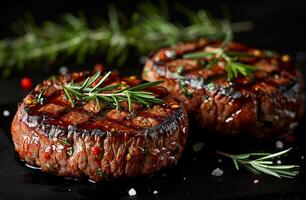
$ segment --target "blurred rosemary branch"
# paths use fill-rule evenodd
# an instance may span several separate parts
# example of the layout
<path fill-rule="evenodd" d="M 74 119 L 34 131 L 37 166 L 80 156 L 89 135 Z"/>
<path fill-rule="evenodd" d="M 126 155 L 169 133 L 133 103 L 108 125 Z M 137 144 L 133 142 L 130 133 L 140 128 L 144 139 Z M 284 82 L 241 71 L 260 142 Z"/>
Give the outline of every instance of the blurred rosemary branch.
<path fill-rule="evenodd" d="M 138 10 L 128 18 L 121 13 L 118 9 L 113 6 L 109 6 L 108 20 L 102 21 L 97 27 L 90 26 L 85 16 L 81 14 L 77 16 L 70 14 L 65 14 L 60 23 L 49 21 L 45 21 L 41 26 L 37 26 L 33 20 L 28 20 L 18 25 L 20 30 L 18 38 L 9 38 L 0 40 L 0 73 L 4 76 L 9 76 L 13 70 L 21 70 L 30 62 L 32 67 L 35 63 L 52 62 L 60 58 L 65 60 L 71 57 L 76 58 L 76 62 L 80 64 L 84 63 L 88 55 L 105 55 L 107 63 L 119 65 L 123 65 L 133 48 L 138 55 L 145 55 L 150 51 L 154 50 L 162 46 L 169 45 L 179 42 L 177 41 L 192 40 L 201 37 L 205 37 L 217 39 L 224 39 L 225 35 L 231 32 L 231 26 L 227 20 L 217 20 L 210 16 L 208 12 L 204 10 L 193 11 L 181 5 L 176 7 L 179 12 L 188 19 L 188 24 L 184 25 L 178 22 L 171 22 L 169 18 L 167 4 L 162 2 L 159 7 L 149 3 L 143 3 L 138 6 Z"/>

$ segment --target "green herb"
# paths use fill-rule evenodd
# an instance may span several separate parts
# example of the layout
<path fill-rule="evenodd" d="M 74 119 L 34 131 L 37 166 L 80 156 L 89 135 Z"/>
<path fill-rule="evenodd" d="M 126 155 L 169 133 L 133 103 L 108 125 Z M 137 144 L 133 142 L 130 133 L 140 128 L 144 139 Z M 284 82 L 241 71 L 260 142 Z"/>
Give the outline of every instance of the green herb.
<path fill-rule="evenodd" d="M 198 52 L 190 53 L 183 55 L 183 58 L 190 59 L 201 59 L 205 58 L 210 59 L 210 60 L 206 66 L 208 68 L 210 68 L 222 60 L 224 61 L 226 66 L 225 68 L 227 72 L 227 77 L 229 81 L 234 80 L 232 79 L 236 78 L 241 75 L 246 76 L 247 76 L 254 72 L 258 70 L 258 68 L 254 66 L 252 66 L 235 61 L 240 57 L 250 56 L 250 54 L 234 52 L 225 52 L 223 48 L 218 48 L 213 51 L 207 52 Z"/>
<path fill-rule="evenodd" d="M 96 171 L 96 174 L 101 177 L 104 177 L 105 176 L 105 172 L 102 172 L 104 171 L 100 168 L 99 167 Z"/>
<path fill-rule="evenodd" d="M 74 148 L 73 147 L 69 147 L 68 151 L 69 150 L 67 153 L 69 156 L 72 156 L 74 152 Z"/>
<path fill-rule="evenodd" d="M 186 79 L 185 77 L 181 75 L 184 71 L 184 66 L 178 66 L 177 71 L 176 69 L 176 73 L 173 73 L 173 77 L 178 81 L 179 87 L 181 91 L 184 95 L 185 96 L 188 98 L 192 98 L 193 97 L 192 93 L 188 91 L 188 85 L 186 83 Z"/>
<path fill-rule="evenodd" d="M 47 80 L 52 80 L 52 81 L 56 80 L 56 76 L 55 75 L 51 75 Z"/>
<path fill-rule="evenodd" d="M 214 83 L 211 82 L 207 84 L 206 87 L 208 91 L 212 92 L 216 90 L 216 87 Z"/>
<path fill-rule="evenodd" d="M 228 21 L 224 20 L 216 20 L 205 10 L 194 11 L 182 6 L 177 6 L 177 10 L 182 13 L 182 17 L 187 19 L 185 25 L 176 21 L 170 22 L 168 11 L 165 1 L 161 1 L 161 6 L 156 6 L 150 3 L 141 3 L 136 11 L 129 16 L 124 16 L 118 9 L 113 6 L 108 6 L 108 20 L 97 19 L 91 20 L 98 23 L 91 25 L 83 14 L 76 16 L 71 14 L 67 14 L 62 17 L 60 23 L 56 23 L 51 21 L 44 21 L 41 26 L 36 25 L 35 20 L 31 17 L 22 21 L 15 26 L 20 37 L 0 40 L 0 70 L 3 76 L 9 76 L 14 69 L 23 70 L 26 64 L 31 63 L 31 66 L 42 66 L 37 64 L 44 62 L 48 63 L 56 61 L 65 61 L 74 56 L 77 63 L 81 64 L 91 55 L 105 55 L 108 64 L 114 63 L 119 66 L 124 64 L 130 53 L 130 49 L 135 49 L 138 55 L 147 55 L 148 52 L 163 46 L 175 44 L 178 42 L 192 40 L 202 37 L 206 37 L 216 39 L 223 39 L 228 32 L 231 32 L 231 27 Z"/>
<path fill-rule="evenodd" d="M 84 82 L 80 83 L 75 83 L 71 82 L 68 84 L 62 86 L 66 94 L 67 98 L 70 102 L 73 108 L 76 100 L 84 101 L 88 101 L 95 100 L 97 106 L 100 106 L 100 101 L 103 101 L 112 105 L 118 110 L 120 109 L 120 102 L 127 102 L 129 111 L 132 112 L 132 103 L 135 102 L 147 106 L 163 103 L 163 100 L 159 99 L 154 96 L 152 92 L 141 91 L 149 87 L 156 86 L 164 81 L 158 81 L 141 84 L 133 87 L 128 87 L 122 90 L 122 87 L 127 87 L 122 84 L 114 84 L 108 85 L 101 87 L 105 80 L 110 76 L 111 72 L 106 73 L 99 81 L 95 86 L 92 86 L 93 83 L 97 82 L 102 72 L 98 72 L 92 76 L 87 78 Z"/>
<path fill-rule="evenodd" d="M 241 166 L 253 173 L 256 174 L 260 174 L 262 173 L 274 176 L 280 178 L 284 177 L 285 178 L 292 178 L 296 176 L 299 172 L 299 166 L 297 165 L 282 165 L 274 164 L 273 159 L 277 158 L 287 153 L 292 149 L 290 147 L 289 149 L 275 153 L 251 153 L 236 155 L 226 153 L 218 151 L 216 151 L 216 153 L 227 157 L 232 159 L 233 162 L 237 170 L 239 170 Z"/>
<path fill-rule="evenodd" d="M 71 142 L 67 139 L 59 139 L 62 144 L 65 145 L 71 145 Z"/>
<path fill-rule="evenodd" d="M 44 101 L 43 95 L 45 91 L 45 89 L 42 89 L 39 93 L 37 97 L 37 102 L 42 105 L 43 105 Z"/>

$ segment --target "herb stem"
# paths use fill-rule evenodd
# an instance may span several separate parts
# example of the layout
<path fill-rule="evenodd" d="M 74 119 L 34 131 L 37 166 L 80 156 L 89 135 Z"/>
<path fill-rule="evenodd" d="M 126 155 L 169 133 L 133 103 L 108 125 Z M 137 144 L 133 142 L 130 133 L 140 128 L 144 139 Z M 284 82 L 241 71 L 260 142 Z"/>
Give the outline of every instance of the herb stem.
<path fill-rule="evenodd" d="M 218 154 L 226 157 L 231 158 L 237 170 L 239 170 L 239 166 L 241 166 L 253 173 L 258 174 L 262 173 L 271 175 L 280 178 L 284 177 L 285 178 L 292 178 L 296 176 L 299 172 L 299 165 L 280 165 L 274 164 L 273 159 L 274 159 L 287 153 L 292 149 L 290 148 L 276 153 L 252 153 L 242 154 L 236 155 L 227 153 L 220 151 L 214 151 Z M 250 158 L 254 157 L 254 159 Z"/>
<path fill-rule="evenodd" d="M 132 87 L 127 87 L 127 86 L 123 89 L 121 88 L 122 84 L 113 84 L 102 86 L 109 76 L 110 76 L 111 72 L 106 73 L 99 81 L 95 86 L 92 86 L 93 83 L 97 82 L 100 77 L 100 72 L 98 72 L 92 76 L 87 78 L 84 82 L 80 83 L 75 83 L 71 82 L 62 86 L 67 98 L 70 102 L 72 107 L 74 107 L 76 103 L 75 100 L 88 101 L 94 100 L 97 105 L 97 108 L 100 108 L 100 100 L 115 106 L 118 111 L 120 108 L 120 102 L 125 101 L 127 102 L 129 111 L 132 112 L 132 103 L 135 102 L 142 105 L 149 106 L 153 104 L 159 104 L 163 102 L 163 100 L 156 98 L 152 92 L 144 91 L 143 90 L 149 87 L 155 86 L 161 83 L 163 81 L 157 81 L 153 82 L 145 83 Z M 108 91 L 107 93 L 103 91 Z"/>

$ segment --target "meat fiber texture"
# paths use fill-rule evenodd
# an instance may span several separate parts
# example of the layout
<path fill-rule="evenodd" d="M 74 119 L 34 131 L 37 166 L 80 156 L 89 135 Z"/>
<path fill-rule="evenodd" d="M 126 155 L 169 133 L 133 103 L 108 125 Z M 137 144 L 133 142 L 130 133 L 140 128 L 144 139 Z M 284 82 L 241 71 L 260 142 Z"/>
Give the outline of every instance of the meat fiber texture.
<path fill-rule="evenodd" d="M 248 47 L 242 44 L 233 42 L 225 47 L 225 52 L 232 52 L 251 55 L 246 57 L 240 56 L 237 61 L 251 66 L 255 66 L 258 70 L 247 76 L 240 76 L 230 81 L 227 78 L 226 66 L 224 59 L 217 62 L 208 69 L 206 64 L 211 61 L 210 58 L 194 59 L 183 58 L 184 54 L 195 52 L 210 52 L 221 46 L 221 42 L 202 39 L 192 42 L 181 43 L 175 46 L 160 49 L 149 58 L 144 68 L 142 75 L 143 79 L 150 81 L 164 80 L 163 86 L 169 90 L 170 94 L 183 101 L 190 118 L 195 121 L 208 132 L 220 136 L 234 136 L 252 138 L 272 138 L 292 133 L 304 113 L 305 98 L 303 77 L 300 71 L 297 69 L 292 60 L 288 55 L 281 55 L 277 53 Z M 179 70 L 181 73 L 178 79 Z"/>
<path fill-rule="evenodd" d="M 159 170 L 177 163 L 185 145 L 188 132 L 188 123 L 185 110 L 178 100 L 169 97 L 167 91 L 163 88 L 158 86 L 149 88 L 158 98 L 165 100 L 163 104 L 147 107 L 134 103 L 132 104 L 133 114 L 128 111 L 127 106 L 123 101 L 119 111 L 105 102 L 100 103 L 100 109 L 92 102 L 80 102 L 73 108 L 67 99 L 61 86 L 73 79 L 75 83 L 84 81 L 92 72 L 77 72 L 71 74 L 58 76 L 55 80 L 46 80 L 35 88 L 19 105 L 11 127 L 11 132 L 15 147 L 21 159 L 30 165 L 38 167 L 44 172 L 48 172 L 59 176 L 79 178 L 87 178 L 93 181 L 109 180 L 114 178 L 118 178 L 150 174 Z M 140 83 L 134 76 L 123 78 L 114 73 L 107 79 L 105 84 L 119 83 L 123 82 L 132 87 Z M 43 106 L 37 102 L 37 95 L 44 88 L 44 101 Z"/>

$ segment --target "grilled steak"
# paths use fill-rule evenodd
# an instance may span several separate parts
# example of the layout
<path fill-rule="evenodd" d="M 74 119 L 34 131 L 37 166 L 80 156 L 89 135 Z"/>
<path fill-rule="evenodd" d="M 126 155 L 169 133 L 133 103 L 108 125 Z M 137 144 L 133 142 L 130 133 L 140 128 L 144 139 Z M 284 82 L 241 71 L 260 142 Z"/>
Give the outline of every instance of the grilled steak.
<path fill-rule="evenodd" d="M 173 47 L 163 48 L 150 57 L 146 64 L 142 75 L 143 79 L 150 81 L 159 80 L 164 80 L 163 86 L 167 88 L 171 94 L 184 102 L 187 112 L 191 118 L 195 118 L 198 123 L 207 130 L 221 136 L 231 136 L 236 135 L 256 138 L 273 137 L 290 133 L 297 125 L 304 111 L 304 87 L 303 78 L 300 72 L 294 65 L 289 56 L 285 55 L 280 55 L 274 52 L 255 49 L 238 43 L 231 42 L 224 48 L 224 52 L 235 53 L 235 59 L 239 62 L 249 66 L 255 66 L 258 70 L 253 73 L 246 76 L 239 76 L 229 81 L 225 64 L 225 60 L 221 59 L 217 62 L 213 63 L 209 56 L 194 59 L 190 58 L 186 58 L 186 54 L 198 52 L 211 52 L 220 49 L 221 42 L 201 39 L 197 41 L 179 44 Z"/>
<path fill-rule="evenodd" d="M 11 131 L 16 151 L 25 162 L 33 166 L 40 167 L 42 171 L 65 177 L 86 177 L 94 181 L 123 177 L 149 174 L 176 163 L 180 156 L 185 145 L 188 131 L 188 124 L 184 108 L 179 101 L 169 97 L 166 89 L 159 86 L 151 87 L 146 89 L 162 100 L 163 104 L 157 104 L 148 107 L 132 102 L 133 114 L 129 112 L 126 103 L 122 100 L 120 110 L 116 110 L 113 106 L 105 102 L 101 101 L 98 109 L 94 101 L 79 102 L 73 107 L 69 102 L 61 86 L 73 79 L 74 83 L 83 82 L 92 72 L 78 72 L 59 76 L 53 80 L 46 80 L 40 84 L 29 94 L 25 98 L 19 106 L 11 127 Z M 116 74 L 111 74 L 104 84 L 123 83 L 128 87 L 138 85 L 141 81 L 132 76 L 123 78 Z M 37 102 L 38 96 L 43 89 L 43 103 Z"/>

